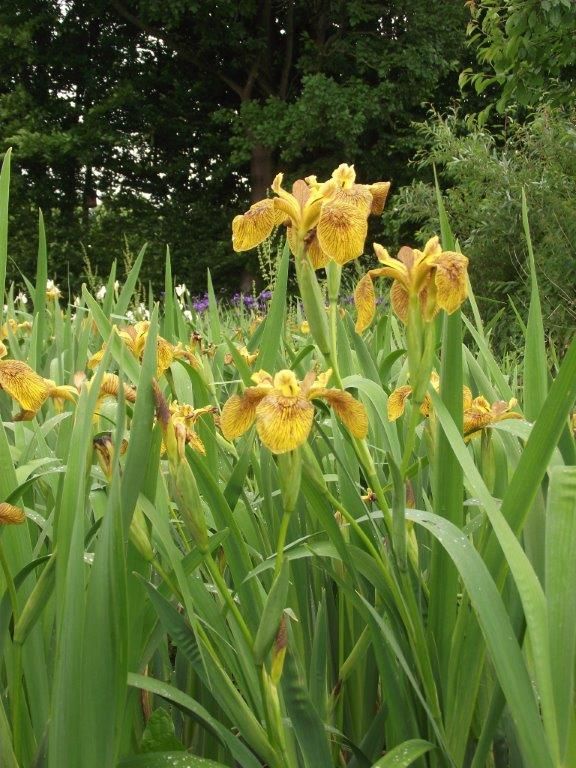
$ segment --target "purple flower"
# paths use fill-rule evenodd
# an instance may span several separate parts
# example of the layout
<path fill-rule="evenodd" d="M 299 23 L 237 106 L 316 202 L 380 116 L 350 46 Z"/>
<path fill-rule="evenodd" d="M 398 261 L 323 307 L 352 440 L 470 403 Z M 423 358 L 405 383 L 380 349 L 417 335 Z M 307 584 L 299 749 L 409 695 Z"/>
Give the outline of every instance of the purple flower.
<path fill-rule="evenodd" d="M 195 297 L 192 301 L 192 308 L 198 313 L 202 313 L 206 311 L 209 306 L 209 302 L 208 295 L 204 293 L 204 296 L 200 297 Z"/>

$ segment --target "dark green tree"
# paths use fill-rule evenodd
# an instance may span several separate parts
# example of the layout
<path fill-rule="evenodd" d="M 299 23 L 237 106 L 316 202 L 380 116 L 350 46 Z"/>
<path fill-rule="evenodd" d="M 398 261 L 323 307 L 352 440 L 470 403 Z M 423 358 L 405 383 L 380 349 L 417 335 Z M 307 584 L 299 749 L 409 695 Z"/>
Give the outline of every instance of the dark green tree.
<path fill-rule="evenodd" d="M 461 85 L 471 83 L 477 92 L 484 94 L 487 113 L 495 106 L 499 112 L 511 107 L 534 107 L 540 103 L 547 103 L 556 106 L 568 106 L 574 104 L 574 90 L 576 83 L 576 6 L 572 0 L 471 0 L 467 4 L 470 9 L 471 17 L 468 27 L 469 42 L 476 55 L 476 66 L 464 69 L 461 76 Z"/>
<path fill-rule="evenodd" d="M 124 235 L 132 249 L 145 239 L 153 242 L 145 274 L 156 280 L 162 271 L 162 240 L 171 244 L 178 274 L 188 280 L 211 266 L 217 278 L 236 277 L 238 261 L 229 248 L 229 218 L 252 199 L 261 199 L 278 169 L 292 176 L 313 172 L 323 177 L 341 162 L 355 162 L 362 180 L 391 179 L 397 185 L 411 179 L 407 161 L 417 144 L 410 122 L 423 119 L 428 101 L 442 108 L 456 91 L 464 44 L 466 10 L 459 0 L 429 3 L 424 0 L 394 0 L 384 3 L 371 0 L 259 0 L 208 2 L 193 0 L 67 0 L 18 0 L 0 12 L 0 143 L 14 146 L 17 169 L 14 194 L 31 227 L 29 212 L 40 204 L 45 211 L 59 261 L 69 261 L 73 279 L 82 272 L 82 248 L 91 253 L 93 262 L 105 273 L 110 257 L 121 252 Z M 18 238 L 25 225 L 15 221 L 12 230 Z M 93 209 L 95 190 L 101 205 Z M 26 264 L 14 244 L 19 263 Z"/>

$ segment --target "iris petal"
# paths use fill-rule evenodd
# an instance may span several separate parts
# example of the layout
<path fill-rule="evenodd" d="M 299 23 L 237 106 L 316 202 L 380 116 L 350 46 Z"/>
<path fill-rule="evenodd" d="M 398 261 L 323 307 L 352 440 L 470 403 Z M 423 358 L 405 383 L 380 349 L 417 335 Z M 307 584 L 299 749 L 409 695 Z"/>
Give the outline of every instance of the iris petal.
<path fill-rule="evenodd" d="M 257 420 L 257 430 L 261 440 L 272 452 L 278 454 L 293 450 L 303 443 L 309 435 L 313 422 L 314 408 L 307 399 L 300 397 L 284 397 L 273 393 L 263 398 L 256 408 Z"/>
<path fill-rule="evenodd" d="M 252 249 L 268 238 L 277 222 L 277 211 L 271 198 L 255 203 L 245 214 L 234 217 L 232 225 L 232 244 L 235 251 L 239 252 Z"/>
<path fill-rule="evenodd" d="M 355 328 L 358 333 L 362 333 L 371 323 L 374 317 L 376 307 L 374 286 L 370 274 L 366 274 L 358 283 L 354 292 L 354 300 L 357 311 L 357 319 Z"/>
<path fill-rule="evenodd" d="M 362 254 L 367 233 L 367 219 L 365 214 L 355 206 L 348 203 L 344 203 L 336 201 L 323 204 L 317 228 L 317 234 L 321 250 L 340 265 L 344 264 Z"/>
<path fill-rule="evenodd" d="M 24 411 L 38 411 L 50 393 L 50 385 L 25 362 L 14 360 L 0 361 L 0 386 L 12 398 L 17 401 Z"/>

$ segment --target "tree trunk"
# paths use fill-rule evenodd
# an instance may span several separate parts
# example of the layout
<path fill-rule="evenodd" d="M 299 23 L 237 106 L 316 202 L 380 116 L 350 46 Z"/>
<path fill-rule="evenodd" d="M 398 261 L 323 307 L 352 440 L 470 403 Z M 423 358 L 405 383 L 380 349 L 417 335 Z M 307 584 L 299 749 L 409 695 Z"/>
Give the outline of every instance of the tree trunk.
<path fill-rule="evenodd" d="M 267 190 L 270 186 L 273 180 L 273 163 L 272 150 L 260 144 L 255 144 L 252 149 L 250 174 L 251 192 L 251 200 L 253 203 L 265 198 Z"/>
<path fill-rule="evenodd" d="M 251 202 L 255 203 L 266 198 L 268 190 L 273 180 L 273 157 L 270 149 L 260 144 L 254 144 L 252 149 L 250 173 L 251 193 Z M 255 252 L 249 254 L 241 274 L 239 286 L 242 293 L 249 294 L 261 287 L 262 281 L 258 274 L 258 263 Z"/>

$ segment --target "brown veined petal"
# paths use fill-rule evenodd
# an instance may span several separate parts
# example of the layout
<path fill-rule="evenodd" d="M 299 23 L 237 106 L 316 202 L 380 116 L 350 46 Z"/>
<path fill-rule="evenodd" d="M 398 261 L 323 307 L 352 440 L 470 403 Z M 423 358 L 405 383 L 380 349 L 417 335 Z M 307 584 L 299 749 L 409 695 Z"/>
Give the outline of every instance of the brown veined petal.
<path fill-rule="evenodd" d="M 390 188 L 390 182 L 377 182 L 367 187 L 372 197 L 372 202 L 370 212 L 373 215 L 378 215 L 382 214 Z"/>
<path fill-rule="evenodd" d="M 408 385 L 404 385 L 394 390 L 388 398 L 387 411 L 389 421 L 394 421 L 404 414 L 406 400 L 412 392 L 412 387 Z"/>
<path fill-rule="evenodd" d="M 374 317 L 376 308 L 375 293 L 372 279 L 370 274 L 366 274 L 358 283 L 354 292 L 354 300 L 357 311 L 357 319 L 355 327 L 357 333 L 362 333 L 371 323 Z"/>
<path fill-rule="evenodd" d="M 15 506 L 6 502 L 0 503 L 0 524 L 4 525 L 13 524 L 19 524 L 25 522 L 26 518 L 24 511 L 21 507 Z"/>
<path fill-rule="evenodd" d="M 408 292 L 402 283 L 395 279 L 390 291 L 390 297 L 392 308 L 401 321 L 406 324 L 408 315 L 409 296 Z"/>
<path fill-rule="evenodd" d="M 352 205 L 360 211 L 363 215 L 368 216 L 370 212 L 372 204 L 372 197 L 366 186 L 355 184 L 348 188 L 337 189 L 332 196 L 330 201 L 331 203 L 346 204 Z"/>
<path fill-rule="evenodd" d="M 438 306 L 450 314 L 458 309 L 467 297 L 467 271 L 468 259 L 461 254 L 454 252 L 442 252 L 435 262 L 435 271 L 436 299 Z"/>
<path fill-rule="evenodd" d="M 202 455 L 206 455 L 205 447 L 202 441 L 196 432 L 189 427 L 186 431 L 186 441 L 192 448 L 194 450 Z"/>
<path fill-rule="evenodd" d="M 321 213 L 317 228 L 317 235 L 321 249 L 333 260 L 342 265 L 362 254 L 367 233 L 367 218 L 365 214 L 353 205 L 336 201 L 330 201 L 322 205 Z"/>
<path fill-rule="evenodd" d="M 320 246 L 316 232 L 314 230 L 313 233 L 306 241 L 306 252 L 315 271 L 316 270 L 325 267 L 329 261 L 328 255 L 324 252 Z"/>
<path fill-rule="evenodd" d="M 463 423 L 463 433 L 466 439 L 470 439 L 491 423 L 493 419 L 491 413 L 482 408 L 478 408 L 473 406 L 464 412 Z"/>
<path fill-rule="evenodd" d="M 235 217 L 232 223 L 232 241 L 233 249 L 237 252 L 249 250 L 257 246 L 269 237 L 277 222 L 277 212 L 273 199 L 266 199 L 252 205 L 246 213 Z"/>
<path fill-rule="evenodd" d="M 105 396 L 118 397 L 120 384 L 120 378 L 115 374 L 106 372 L 104 375 L 101 383 L 99 396 L 101 397 Z M 134 403 L 136 399 L 136 389 L 132 386 L 124 383 L 124 397 L 129 402 Z"/>
<path fill-rule="evenodd" d="M 0 387 L 5 390 L 8 395 L 17 401 L 24 411 L 38 411 L 50 393 L 50 385 L 25 362 L 14 360 L 0 361 Z"/>
<path fill-rule="evenodd" d="M 0 341 L 0 359 L 1 359 L 6 356 L 7 356 L 8 351 L 6 347 L 3 343 L 4 342 Z"/>
<path fill-rule="evenodd" d="M 175 359 L 174 350 L 174 346 L 165 339 L 161 337 L 158 337 L 157 342 L 157 376 L 160 377 L 170 366 Z"/>
<path fill-rule="evenodd" d="M 256 409 L 256 426 L 261 441 L 274 453 L 278 454 L 293 450 L 305 442 L 310 432 L 313 422 L 314 408 L 308 400 L 302 397 L 286 397 L 272 393 L 261 400 Z"/>
<path fill-rule="evenodd" d="M 225 404 L 221 413 L 220 424 L 222 432 L 225 438 L 232 439 L 239 437 L 247 431 L 253 423 L 256 417 L 256 407 L 264 395 L 259 388 L 248 388 L 243 395 L 232 395 Z"/>
<path fill-rule="evenodd" d="M 363 404 L 358 401 L 348 392 L 334 388 L 330 389 L 315 389 L 313 392 L 313 398 L 322 398 L 326 400 L 352 435 L 358 438 L 363 439 L 368 434 L 368 419 L 366 410 Z"/>
<path fill-rule="evenodd" d="M 104 356 L 106 350 L 104 344 L 101 349 L 96 352 L 91 356 L 87 362 L 87 367 L 92 370 L 100 363 Z"/>

